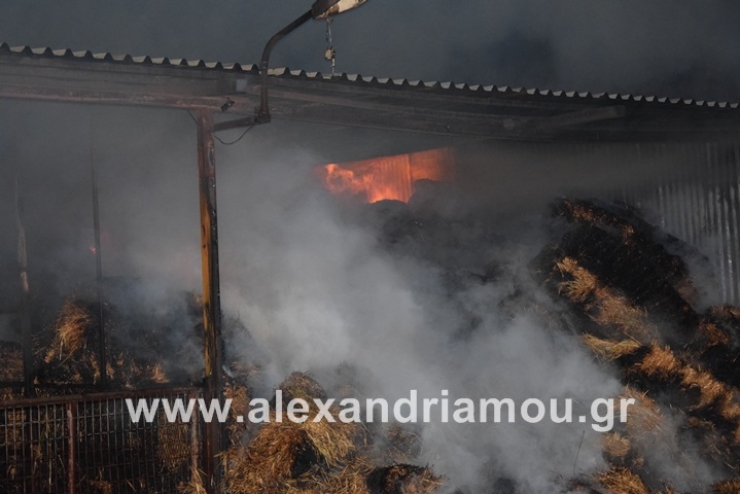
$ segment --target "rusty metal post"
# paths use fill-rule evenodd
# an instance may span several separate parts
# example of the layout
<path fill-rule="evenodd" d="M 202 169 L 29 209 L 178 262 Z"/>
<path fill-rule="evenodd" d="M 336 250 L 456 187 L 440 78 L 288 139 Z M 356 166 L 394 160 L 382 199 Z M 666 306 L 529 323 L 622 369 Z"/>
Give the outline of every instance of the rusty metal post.
<path fill-rule="evenodd" d="M 77 430 L 77 426 L 76 422 L 77 416 L 77 403 L 69 401 L 66 405 L 66 414 L 68 429 L 67 427 L 68 437 L 67 476 L 68 494 L 74 494 L 76 491 L 76 484 Z"/>
<path fill-rule="evenodd" d="M 213 114 L 207 110 L 199 110 L 196 117 L 198 140 L 198 167 L 199 175 L 203 294 L 205 373 L 205 382 L 204 397 L 207 403 L 214 399 L 222 400 L 222 346 L 217 226 L 215 159 L 215 150 L 213 132 Z M 216 457 L 223 449 L 223 425 L 214 419 L 210 423 L 206 423 L 203 442 L 204 454 L 203 462 L 207 493 L 212 494 L 220 493 L 221 473 L 220 459 Z"/>
<path fill-rule="evenodd" d="M 190 426 L 191 456 L 191 481 L 193 485 L 203 485 L 203 478 L 201 470 L 201 459 L 200 428 L 199 415 L 195 414 L 191 419 Z M 191 400 L 196 400 L 201 397 L 200 391 L 192 391 L 189 396 Z"/>

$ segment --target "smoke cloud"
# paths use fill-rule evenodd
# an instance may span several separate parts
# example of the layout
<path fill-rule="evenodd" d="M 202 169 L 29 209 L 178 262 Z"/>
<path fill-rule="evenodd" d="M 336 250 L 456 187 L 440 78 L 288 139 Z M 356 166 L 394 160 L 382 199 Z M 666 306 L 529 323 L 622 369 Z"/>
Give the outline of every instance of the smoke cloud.
<path fill-rule="evenodd" d="M 436 80 L 598 92 L 607 91 L 702 99 L 739 100 L 737 47 L 740 42 L 736 24 L 740 9 L 736 2 L 677 2 L 669 0 L 604 2 L 559 0 L 544 2 L 534 0 L 506 1 L 469 0 L 462 4 L 437 0 L 372 0 L 360 11 L 337 18 L 333 31 L 339 71 L 384 77 Z M 149 2 L 138 0 L 118 4 L 84 0 L 70 2 L 7 0 L 0 7 L 0 38 L 9 43 L 144 55 L 195 58 L 226 62 L 256 63 L 267 39 L 307 9 L 310 3 L 302 0 L 283 0 L 278 4 L 265 0 L 223 0 L 207 3 L 191 0 Z M 315 23 L 291 35 L 275 52 L 273 65 L 326 72 L 331 69 L 323 57 L 326 46 L 323 24 Z"/>

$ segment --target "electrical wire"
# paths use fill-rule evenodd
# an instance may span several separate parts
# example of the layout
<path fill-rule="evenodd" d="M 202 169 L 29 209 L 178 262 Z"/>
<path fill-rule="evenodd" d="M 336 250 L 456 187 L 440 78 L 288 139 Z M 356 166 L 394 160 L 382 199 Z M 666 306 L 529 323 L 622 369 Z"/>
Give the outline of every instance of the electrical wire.
<path fill-rule="evenodd" d="M 235 144 L 241 140 L 247 133 L 255 127 L 254 123 L 247 127 L 239 137 L 232 141 L 227 141 L 229 142 L 224 141 L 216 135 L 214 133 L 214 138 L 222 144 L 227 146 Z"/>
<path fill-rule="evenodd" d="M 253 123 L 244 130 L 240 136 L 232 141 L 224 141 L 214 133 L 213 136 L 215 140 L 224 145 L 229 146 L 235 144 L 241 140 L 248 132 L 254 128 L 256 124 Z M 193 121 L 197 126 L 197 121 L 190 110 L 188 110 L 188 114 Z"/>

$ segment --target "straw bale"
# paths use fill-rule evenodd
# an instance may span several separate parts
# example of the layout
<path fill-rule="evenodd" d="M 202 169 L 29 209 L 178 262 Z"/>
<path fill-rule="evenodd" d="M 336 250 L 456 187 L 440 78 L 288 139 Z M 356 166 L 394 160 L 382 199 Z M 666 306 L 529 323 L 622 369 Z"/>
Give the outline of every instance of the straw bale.
<path fill-rule="evenodd" d="M 602 441 L 603 451 L 609 458 L 622 460 L 625 459 L 630 452 L 631 448 L 630 440 L 617 432 L 609 433 L 603 435 Z"/>
<path fill-rule="evenodd" d="M 203 477 L 201 472 L 196 471 L 192 473 L 192 477 L 191 481 L 187 482 L 182 482 L 178 485 L 177 490 L 178 494 L 207 494 L 207 491 L 204 485 L 203 481 Z"/>
<path fill-rule="evenodd" d="M 640 392 L 631 387 L 627 386 L 624 389 L 620 397 L 626 399 L 634 399 L 635 403 L 628 408 L 627 412 L 627 421 L 626 425 L 628 434 L 633 437 L 640 436 L 646 433 L 659 429 L 664 422 L 664 418 L 660 411 L 658 404 L 645 393 Z M 619 400 L 615 400 L 615 408 L 619 407 Z M 618 408 L 615 413 L 619 412 Z"/>
<path fill-rule="evenodd" d="M 700 333 L 705 341 L 711 346 L 725 345 L 726 346 L 732 344 L 732 339 L 728 332 L 721 328 L 715 323 L 707 321 L 703 321 L 699 326 Z"/>
<path fill-rule="evenodd" d="M 429 468 L 420 466 L 403 464 L 395 464 L 387 467 L 378 467 L 368 474 L 367 478 L 367 482 L 371 492 L 381 494 L 431 494 L 438 490 L 446 480 L 442 477 L 435 476 Z"/>
<path fill-rule="evenodd" d="M 603 360 L 612 361 L 633 353 L 637 350 L 642 347 L 642 344 L 636 340 L 629 338 L 620 341 L 600 338 L 590 334 L 586 333 L 580 336 L 585 344 L 598 356 Z"/>
<path fill-rule="evenodd" d="M 599 482 L 613 494 L 649 494 L 649 490 L 639 476 L 626 468 L 617 467 L 601 473 L 596 476 L 596 480 Z"/>
<path fill-rule="evenodd" d="M 718 482 L 712 485 L 712 493 L 717 494 L 736 494 L 740 493 L 740 478 L 734 478 L 734 479 Z"/>
<path fill-rule="evenodd" d="M 602 326 L 613 326 L 622 334 L 639 341 L 643 343 L 660 337 L 660 333 L 656 327 L 648 321 L 646 310 L 634 305 L 624 296 L 602 285 L 595 274 L 581 266 L 577 260 L 569 256 L 565 256 L 555 263 L 555 268 L 560 275 L 566 279 L 557 284 L 558 291 L 575 304 L 581 306 L 593 321 Z"/>

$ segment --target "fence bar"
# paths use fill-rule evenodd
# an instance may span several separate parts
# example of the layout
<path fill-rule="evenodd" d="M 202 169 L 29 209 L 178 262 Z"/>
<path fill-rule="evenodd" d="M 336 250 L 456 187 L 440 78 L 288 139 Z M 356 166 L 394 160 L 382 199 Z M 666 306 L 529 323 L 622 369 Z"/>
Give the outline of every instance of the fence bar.
<path fill-rule="evenodd" d="M 77 436 L 77 403 L 71 402 L 66 403 L 66 414 L 68 433 L 67 481 L 68 487 L 67 492 L 70 494 L 75 494 L 76 488 L 76 478 Z"/>

